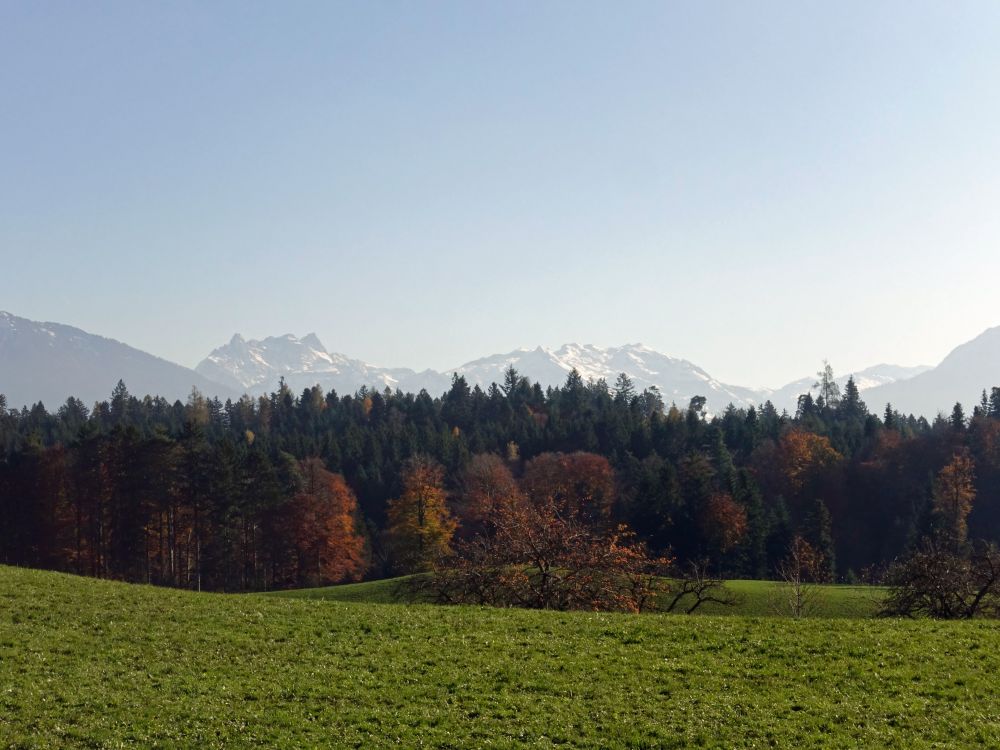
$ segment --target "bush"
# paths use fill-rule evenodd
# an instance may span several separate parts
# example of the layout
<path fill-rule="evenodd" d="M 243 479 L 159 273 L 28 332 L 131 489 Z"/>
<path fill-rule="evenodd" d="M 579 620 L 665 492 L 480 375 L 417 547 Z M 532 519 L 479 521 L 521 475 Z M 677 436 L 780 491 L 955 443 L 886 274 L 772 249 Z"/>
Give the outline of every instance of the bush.
<path fill-rule="evenodd" d="M 914 617 L 923 616 L 944 619 L 970 619 L 978 616 L 997 617 L 1000 613 L 1000 551 L 996 546 L 981 541 L 975 543 L 965 551 L 940 539 L 926 539 L 909 558 L 891 568 L 889 574 L 890 590 L 882 610 L 882 615 Z"/>

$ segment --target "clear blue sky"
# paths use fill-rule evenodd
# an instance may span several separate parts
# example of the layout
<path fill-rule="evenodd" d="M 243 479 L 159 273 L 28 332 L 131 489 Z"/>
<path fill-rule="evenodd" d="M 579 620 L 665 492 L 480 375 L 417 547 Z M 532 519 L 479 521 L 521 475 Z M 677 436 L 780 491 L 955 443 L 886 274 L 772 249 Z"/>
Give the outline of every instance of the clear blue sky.
<path fill-rule="evenodd" d="M 26 317 L 72 323 L 191 366 L 237 331 L 251 337 L 316 331 L 328 348 L 383 365 L 446 368 L 495 351 L 573 341 L 606 345 L 637 341 L 694 361 L 719 378 L 740 384 L 773 386 L 816 370 L 826 356 L 840 372 L 881 362 L 932 363 L 1000 318 L 1000 2 L 454 2 L 258 3 L 4 2 L 0 12 L 0 308 Z"/>

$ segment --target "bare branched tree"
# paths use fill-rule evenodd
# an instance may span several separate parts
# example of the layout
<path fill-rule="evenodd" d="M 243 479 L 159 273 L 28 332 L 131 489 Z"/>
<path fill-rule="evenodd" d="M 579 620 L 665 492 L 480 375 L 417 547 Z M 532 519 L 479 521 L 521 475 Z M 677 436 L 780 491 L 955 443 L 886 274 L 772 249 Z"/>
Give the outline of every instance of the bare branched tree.
<path fill-rule="evenodd" d="M 671 589 L 665 600 L 663 611 L 670 612 L 681 609 L 688 614 L 692 614 L 705 603 L 714 603 L 723 606 L 733 606 L 738 603 L 738 598 L 733 592 L 725 587 L 725 580 L 709 574 L 707 562 L 691 562 L 687 565 L 677 569 L 672 576 Z"/>
<path fill-rule="evenodd" d="M 1000 550 L 995 545 L 981 541 L 973 544 L 969 555 L 956 551 L 950 539 L 926 539 L 910 557 L 893 567 L 889 573 L 890 589 L 881 613 L 887 616 L 926 617 L 946 619 L 969 619 L 979 616 L 1000 617 Z"/>
<path fill-rule="evenodd" d="M 791 543 L 787 557 L 778 565 L 776 571 L 780 584 L 776 594 L 776 599 L 773 603 L 775 608 L 779 613 L 788 614 L 795 618 L 801 618 L 813 612 L 819 596 L 819 590 L 816 584 L 824 574 L 824 557 L 800 536 L 796 536 Z"/>

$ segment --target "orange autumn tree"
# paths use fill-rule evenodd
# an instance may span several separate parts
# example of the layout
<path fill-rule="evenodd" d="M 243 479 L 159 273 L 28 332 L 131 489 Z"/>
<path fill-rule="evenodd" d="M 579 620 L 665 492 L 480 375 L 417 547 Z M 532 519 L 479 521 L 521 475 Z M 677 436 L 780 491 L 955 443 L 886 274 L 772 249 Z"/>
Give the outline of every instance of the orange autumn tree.
<path fill-rule="evenodd" d="M 401 574 L 431 570 L 435 561 L 451 553 L 451 541 L 458 525 L 447 508 L 443 467 L 430 457 L 421 455 L 409 459 L 404 466 L 402 474 L 403 494 L 389 502 L 387 512 L 388 519 L 387 538 L 394 569 Z"/>
<path fill-rule="evenodd" d="M 938 474 L 934 482 L 932 498 L 935 524 L 947 542 L 954 547 L 960 547 L 966 542 L 968 529 L 967 521 L 976 493 L 974 482 L 974 468 L 972 460 L 967 453 L 958 453 Z"/>
<path fill-rule="evenodd" d="M 409 585 L 415 594 L 443 603 L 546 609 L 638 612 L 659 607 L 664 595 L 670 590 L 669 559 L 654 557 L 626 526 L 610 527 L 607 523 L 594 521 L 581 514 L 566 513 L 549 497 L 527 503 L 514 503 L 499 506 L 488 529 L 455 544 L 455 554 L 438 562 L 432 576 L 410 578 Z"/>
<path fill-rule="evenodd" d="M 463 482 L 481 521 L 470 537 L 456 542 L 454 554 L 439 561 L 430 577 L 410 579 L 414 591 L 440 602 L 564 610 L 575 609 L 634 612 L 658 608 L 671 585 L 668 574 L 672 560 L 653 556 L 626 525 L 613 526 L 610 519 L 614 497 L 614 473 L 606 458 L 594 454 L 579 452 L 570 454 L 544 453 L 527 463 L 519 493 L 499 457 L 483 457 L 469 467 Z M 700 601 L 707 601 L 715 584 L 708 581 L 695 596 Z"/>
<path fill-rule="evenodd" d="M 329 472 L 318 457 L 301 461 L 302 488 L 286 506 L 285 525 L 293 551 L 294 570 L 291 576 L 298 585 L 318 585 L 360 580 L 367 566 L 364 538 L 357 528 L 357 499 L 341 475 Z"/>
<path fill-rule="evenodd" d="M 756 476 L 766 494 L 774 496 L 779 495 L 792 502 L 804 502 L 825 494 L 826 484 L 834 477 L 834 471 L 843 460 L 843 456 L 835 450 L 827 437 L 808 432 L 800 429 L 789 429 L 775 443 L 765 442 L 754 452 L 753 463 Z"/>

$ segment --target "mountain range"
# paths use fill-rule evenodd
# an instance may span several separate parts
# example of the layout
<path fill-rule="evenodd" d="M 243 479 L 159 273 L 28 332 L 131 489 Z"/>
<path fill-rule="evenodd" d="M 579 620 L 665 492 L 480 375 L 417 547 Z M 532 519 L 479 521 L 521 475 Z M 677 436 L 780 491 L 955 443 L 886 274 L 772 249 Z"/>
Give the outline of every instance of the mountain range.
<path fill-rule="evenodd" d="M 509 365 L 544 387 L 562 385 L 571 371 L 576 370 L 585 381 L 603 379 L 612 385 L 621 372 L 627 373 L 638 391 L 655 385 L 666 402 L 685 406 L 693 395 L 705 396 L 707 409 L 717 412 L 730 403 L 743 408 L 770 400 L 780 409 L 794 410 L 799 395 L 812 389 L 816 378 L 803 378 L 776 390 L 756 389 L 722 383 L 688 360 L 672 357 L 638 343 L 606 348 L 568 343 L 557 349 L 521 349 L 478 359 L 441 372 L 377 367 L 327 350 L 313 332 L 301 338 L 291 335 L 247 341 L 237 334 L 227 345 L 217 348 L 195 370 L 209 379 L 258 395 L 273 389 L 281 377 L 295 391 L 318 384 L 326 390 L 333 388 L 340 392 L 353 392 L 361 385 L 413 392 L 424 389 L 435 395 L 448 389 L 453 373 L 463 376 L 470 385 L 486 388 L 493 382 L 501 382 Z M 853 375 L 861 391 L 915 376 L 931 368 L 878 365 Z M 837 378 L 842 389 L 849 376 Z"/>
<path fill-rule="evenodd" d="M 380 367 L 326 349 L 315 333 L 300 337 L 291 334 L 249 340 L 236 333 L 228 343 L 212 351 L 193 371 L 122 343 L 58 323 L 39 323 L 0 311 L 0 389 L 12 408 L 41 401 L 52 409 L 73 394 L 88 403 L 107 398 L 115 383 L 122 378 L 133 393 L 160 395 L 171 400 L 186 398 L 192 388 L 223 399 L 267 393 L 276 387 L 281 377 L 295 392 L 314 385 L 348 394 L 363 386 L 415 392 L 423 389 L 436 396 L 449 388 L 453 373 L 464 376 L 470 385 L 484 387 L 503 380 L 503 371 L 510 365 L 542 386 L 561 385 L 575 368 L 586 381 L 603 379 L 612 385 L 620 372 L 628 374 L 638 391 L 655 385 L 666 402 L 683 406 L 695 395 L 706 396 L 708 411 L 717 412 L 730 403 L 744 407 L 770 400 L 780 410 L 794 411 L 798 395 L 813 389 L 816 377 L 803 378 L 776 389 L 758 389 L 723 383 L 690 361 L 663 354 L 639 343 L 607 348 L 569 343 L 556 349 L 537 347 L 484 357 L 444 371 Z M 867 403 L 879 412 L 888 401 L 899 411 L 932 417 L 960 400 L 970 410 L 984 388 L 1000 385 L 1000 330 L 999 326 L 956 348 L 936 367 L 880 364 L 852 374 Z M 843 389 L 848 374 L 836 379 Z"/>

